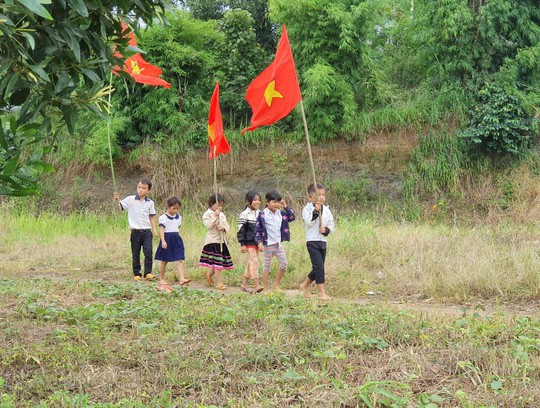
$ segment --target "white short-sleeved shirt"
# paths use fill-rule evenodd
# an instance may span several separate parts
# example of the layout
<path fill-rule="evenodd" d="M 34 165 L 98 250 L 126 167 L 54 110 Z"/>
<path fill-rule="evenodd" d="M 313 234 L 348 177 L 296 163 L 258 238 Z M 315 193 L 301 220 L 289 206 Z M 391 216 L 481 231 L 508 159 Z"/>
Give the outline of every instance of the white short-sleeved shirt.
<path fill-rule="evenodd" d="M 150 216 L 155 216 L 156 213 L 153 201 L 146 197 L 144 201 L 141 201 L 139 195 L 133 195 L 127 197 L 120 201 L 121 209 L 128 211 L 128 219 L 129 229 L 151 229 Z"/>
<path fill-rule="evenodd" d="M 169 214 L 165 213 L 159 217 L 159 226 L 163 226 L 165 229 L 164 233 L 176 232 L 177 234 L 180 226 L 181 226 L 182 222 L 182 218 L 179 214 L 175 214 L 175 216 L 170 216 Z"/>
<path fill-rule="evenodd" d="M 334 221 L 333 216 L 329 207 L 323 204 L 322 219 L 322 224 L 318 217 L 313 221 L 313 212 L 315 208 L 314 204 L 310 202 L 304 207 L 303 211 L 302 216 L 305 223 L 306 233 L 306 241 L 320 241 L 327 242 L 327 236 L 321 234 L 319 230 L 320 226 L 327 227 L 333 233 L 335 229 L 335 225 Z"/>
<path fill-rule="evenodd" d="M 283 219 L 282 218 L 282 214 L 280 210 L 276 210 L 275 212 L 270 211 L 267 207 L 264 210 L 265 223 L 267 234 L 267 246 L 277 244 L 281 245 L 281 227 Z"/>

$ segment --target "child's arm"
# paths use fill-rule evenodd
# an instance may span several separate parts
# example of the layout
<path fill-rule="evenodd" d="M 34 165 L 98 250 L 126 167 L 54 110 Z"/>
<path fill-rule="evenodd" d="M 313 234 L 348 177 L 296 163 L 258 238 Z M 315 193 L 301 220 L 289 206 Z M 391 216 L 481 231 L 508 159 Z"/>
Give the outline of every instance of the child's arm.
<path fill-rule="evenodd" d="M 283 212 L 284 210 L 287 216 L 289 222 L 295 221 L 296 217 L 292 209 L 288 207 L 284 207 L 286 208 L 283 208 Z"/>
<path fill-rule="evenodd" d="M 258 216 L 256 221 L 255 232 L 255 241 L 257 242 L 259 250 L 264 250 L 263 236 L 262 231 L 262 211 Z"/>
<path fill-rule="evenodd" d="M 203 215 L 203 223 L 205 227 L 209 230 L 213 229 L 216 225 L 217 219 L 216 215 L 214 212 L 208 213 L 210 212 L 205 212 Z"/>
<path fill-rule="evenodd" d="M 158 235 L 156 228 L 155 219 L 155 214 L 153 215 L 149 215 L 149 218 L 153 235 L 157 237 Z"/>
<path fill-rule="evenodd" d="M 246 247 L 245 246 L 246 240 L 246 230 L 245 232 L 246 226 L 246 220 L 241 214 L 238 220 L 238 224 L 237 239 L 242 248 Z"/>
<path fill-rule="evenodd" d="M 163 249 L 167 249 L 167 243 L 165 239 L 165 228 L 164 226 L 160 224 L 160 232 L 161 244 Z"/>
<path fill-rule="evenodd" d="M 329 217 L 328 218 L 328 219 L 324 226 L 321 225 L 320 229 L 320 233 L 325 236 L 327 236 L 332 232 L 334 232 L 335 228 L 335 226 L 333 216 L 329 208 L 327 208 L 329 207 L 325 208 L 323 214 L 324 214 Z"/>
<path fill-rule="evenodd" d="M 316 222 L 318 222 L 319 213 L 315 207 L 311 207 L 309 204 L 304 207 L 302 214 L 302 217 L 305 224 L 309 227 L 313 226 Z"/>
<path fill-rule="evenodd" d="M 226 234 L 229 230 L 230 228 L 226 219 L 226 217 L 224 213 L 222 218 L 221 216 L 220 219 L 218 226 L 218 229 L 220 229 Z"/>
<path fill-rule="evenodd" d="M 123 206 L 121 205 L 119 197 L 119 193 L 115 192 L 114 191 L 113 198 L 115 202 L 116 200 L 116 203 L 117 207 L 121 210 L 123 210 Z"/>

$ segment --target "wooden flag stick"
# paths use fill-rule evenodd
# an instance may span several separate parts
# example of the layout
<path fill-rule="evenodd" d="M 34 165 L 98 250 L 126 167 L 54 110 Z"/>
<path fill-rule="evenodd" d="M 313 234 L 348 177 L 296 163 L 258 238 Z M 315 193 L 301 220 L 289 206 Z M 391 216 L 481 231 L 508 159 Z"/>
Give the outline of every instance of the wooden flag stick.
<path fill-rule="evenodd" d="M 318 201 L 319 188 L 318 187 L 315 172 L 315 170 L 309 135 L 305 113 L 304 109 L 303 100 L 300 100 L 300 105 L 302 116 L 306 139 L 311 167 L 312 175 L 314 184 L 315 192 Z M 319 219 L 319 226 L 322 226 L 322 206 L 321 209 Z"/>
<path fill-rule="evenodd" d="M 214 175 L 214 180 L 215 198 L 217 204 L 218 202 L 218 195 L 217 174 L 217 159 L 216 154 L 217 146 L 214 145 L 214 155 L 213 159 Z M 223 250 L 223 238 L 222 233 L 223 232 L 219 231 L 220 237 L 220 252 L 224 251 Z M 217 220 L 218 226 L 219 224 L 219 215 Z"/>
<path fill-rule="evenodd" d="M 108 142 L 109 156 L 111 171 L 114 192 L 117 192 L 115 177 L 113 160 L 112 153 L 111 130 L 111 108 L 110 110 L 111 102 L 111 98 L 112 92 L 109 92 L 108 99 L 108 107 L 109 109 L 108 113 L 107 128 Z M 112 70 L 110 76 L 110 81 L 109 86 L 112 90 Z"/>

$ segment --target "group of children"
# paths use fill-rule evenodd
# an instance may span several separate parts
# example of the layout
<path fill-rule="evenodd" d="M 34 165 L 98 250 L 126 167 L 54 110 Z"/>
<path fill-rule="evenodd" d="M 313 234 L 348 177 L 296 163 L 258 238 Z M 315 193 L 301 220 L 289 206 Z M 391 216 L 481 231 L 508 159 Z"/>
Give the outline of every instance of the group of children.
<path fill-rule="evenodd" d="M 237 239 L 241 247 L 241 252 L 247 254 L 247 261 L 243 281 L 240 287 L 242 291 L 258 293 L 269 289 L 269 277 L 272 258 L 277 256 L 279 267 L 274 282 L 273 288 L 279 291 L 279 284 L 288 266 L 286 253 L 282 243 L 290 240 L 289 223 L 295 220 L 295 214 L 276 190 L 271 190 L 265 195 L 266 205 L 261 211 L 261 197 L 259 193 L 250 190 L 246 195 L 246 207 L 239 217 L 238 222 Z M 120 209 L 128 212 L 128 222 L 131 233 L 132 266 L 135 280 L 147 280 L 154 279 L 152 272 L 152 236 L 158 236 L 155 223 L 156 212 L 153 201 L 148 198 L 152 185 L 151 181 L 143 178 L 138 182 L 137 193 L 120 200 L 119 194 L 115 192 L 113 197 Z M 327 237 L 335 228 L 333 217 L 329 208 L 325 204 L 325 187 L 318 183 L 309 185 L 307 190 L 309 201 L 302 211 L 302 216 L 306 230 L 306 244 L 312 265 L 311 271 L 300 287 L 305 297 L 309 299 L 312 282 L 316 284 L 319 299 L 324 300 L 330 299 L 325 290 L 325 263 Z M 222 211 L 225 197 L 217 193 L 210 196 L 207 209 L 202 218 L 207 231 L 204 244 L 198 265 L 207 268 L 206 277 L 208 284 L 220 290 L 228 289 L 222 280 L 222 271 L 235 268 L 225 238 L 230 229 L 225 215 Z M 173 288 L 165 281 L 165 269 L 168 262 L 177 262 L 180 281 L 180 285 L 188 285 L 192 280 L 185 277 L 183 263 L 185 256 L 184 245 L 178 230 L 182 223 L 182 217 L 178 214 L 182 202 L 176 197 L 172 197 L 167 200 L 167 211 L 159 217 L 160 240 L 154 259 L 161 261 L 158 290 L 170 292 Z M 263 252 L 262 286 L 259 281 L 259 252 Z M 142 248 L 144 256 L 144 273 L 141 273 L 140 253 Z M 251 279 L 253 283 L 253 290 L 248 286 Z"/>

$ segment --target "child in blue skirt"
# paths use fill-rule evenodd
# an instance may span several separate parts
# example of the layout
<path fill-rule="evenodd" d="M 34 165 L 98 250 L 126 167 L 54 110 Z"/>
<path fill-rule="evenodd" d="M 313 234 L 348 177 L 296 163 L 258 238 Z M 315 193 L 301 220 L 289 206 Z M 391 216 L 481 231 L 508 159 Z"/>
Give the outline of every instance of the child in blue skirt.
<path fill-rule="evenodd" d="M 168 262 L 177 262 L 180 281 L 180 285 L 185 285 L 191 282 L 191 279 L 185 279 L 184 272 L 183 261 L 185 257 L 183 241 L 179 233 L 179 228 L 182 223 L 182 218 L 178 213 L 182 204 L 179 198 L 172 197 L 167 200 L 167 212 L 159 217 L 159 222 L 161 239 L 156 252 L 155 259 L 161 261 L 160 272 L 160 285 L 157 290 L 171 292 L 172 288 L 165 280 L 165 270 Z"/>

